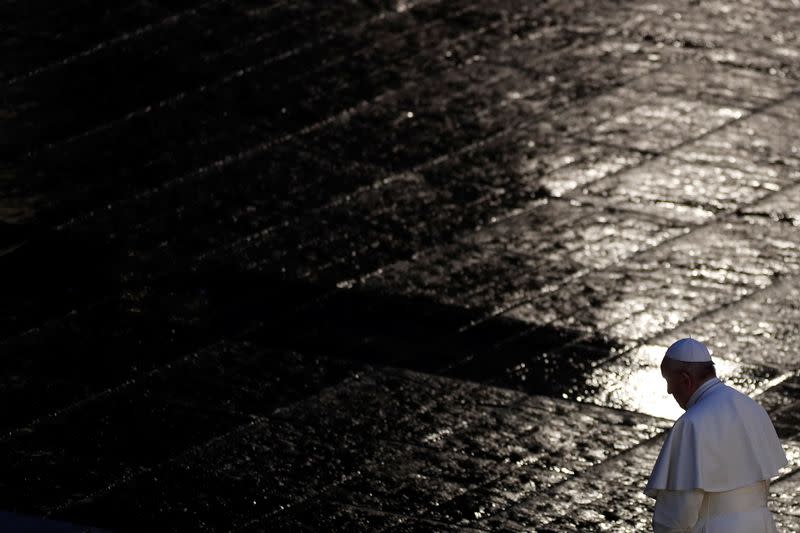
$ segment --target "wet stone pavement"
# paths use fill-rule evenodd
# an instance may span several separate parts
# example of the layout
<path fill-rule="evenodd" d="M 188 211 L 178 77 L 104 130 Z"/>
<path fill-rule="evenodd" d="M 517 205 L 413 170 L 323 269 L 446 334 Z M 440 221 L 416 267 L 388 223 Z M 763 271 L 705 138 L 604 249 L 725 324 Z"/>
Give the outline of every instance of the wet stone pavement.
<path fill-rule="evenodd" d="M 653 503 L 640 493 L 665 433 L 680 411 L 666 392 L 657 367 L 666 345 L 688 334 L 709 343 L 723 379 L 756 397 L 769 410 L 791 462 L 771 488 L 773 509 L 782 531 L 800 531 L 800 147 L 794 132 L 800 116 L 800 14 L 795 1 L 657 1 L 385 0 L 338 2 L 231 0 L 141 2 L 3 0 L 0 10 L 0 141 L 0 354 L 0 509 L 4 520 L 47 518 L 52 529 L 82 523 L 115 531 L 647 531 Z"/>

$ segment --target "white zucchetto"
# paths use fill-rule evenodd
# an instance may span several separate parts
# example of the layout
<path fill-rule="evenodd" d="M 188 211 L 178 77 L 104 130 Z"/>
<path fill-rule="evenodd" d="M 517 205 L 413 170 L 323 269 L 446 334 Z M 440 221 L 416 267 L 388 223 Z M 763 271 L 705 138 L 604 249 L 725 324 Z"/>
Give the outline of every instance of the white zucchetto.
<path fill-rule="evenodd" d="M 666 352 L 665 357 L 675 360 L 686 362 L 711 362 L 711 357 L 709 352 L 705 345 L 695 339 L 689 338 L 685 338 L 677 341 L 670 346 Z"/>

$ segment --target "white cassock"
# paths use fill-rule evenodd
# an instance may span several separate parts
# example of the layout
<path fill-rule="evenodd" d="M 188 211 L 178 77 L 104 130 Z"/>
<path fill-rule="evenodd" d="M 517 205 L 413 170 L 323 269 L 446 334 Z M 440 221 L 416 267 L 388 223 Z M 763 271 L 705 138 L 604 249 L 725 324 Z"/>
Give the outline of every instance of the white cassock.
<path fill-rule="evenodd" d="M 718 378 L 712 378 L 701 385 L 688 401 L 686 412 L 677 420 L 667 436 L 644 492 L 656 499 L 653 526 L 655 532 L 756 533 L 778 532 L 767 506 L 769 480 L 788 462 L 770 419 L 762 407 L 747 396 L 724 384 Z"/>

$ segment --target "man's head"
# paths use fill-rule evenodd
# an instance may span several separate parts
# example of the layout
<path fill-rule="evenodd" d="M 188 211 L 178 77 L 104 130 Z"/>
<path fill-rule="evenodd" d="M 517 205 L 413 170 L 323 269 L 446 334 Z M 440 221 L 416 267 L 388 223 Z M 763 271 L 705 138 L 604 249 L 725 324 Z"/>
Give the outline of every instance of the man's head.
<path fill-rule="evenodd" d="M 680 406 L 685 409 L 692 394 L 708 379 L 716 376 L 714 365 L 707 349 L 703 344 L 693 339 L 689 338 L 679 340 L 669 347 L 661 364 L 661 373 L 667 383 L 667 392 L 672 395 Z"/>

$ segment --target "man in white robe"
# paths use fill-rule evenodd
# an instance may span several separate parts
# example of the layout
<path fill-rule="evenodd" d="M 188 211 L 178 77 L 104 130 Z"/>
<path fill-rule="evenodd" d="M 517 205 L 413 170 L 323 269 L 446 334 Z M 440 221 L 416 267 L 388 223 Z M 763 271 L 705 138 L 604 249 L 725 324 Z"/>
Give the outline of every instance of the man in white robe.
<path fill-rule="evenodd" d="M 763 408 L 747 396 L 724 384 L 717 378 L 709 352 L 702 343 L 690 338 L 680 340 L 669 347 L 661 364 L 661 372 L 667 383 L 668 391 L 686 412 L 677 420 L 667 436 L 645 489 L 647 495 L 656 499 L 652 528 L 657 533 L 688 532 L 725 533 L 777 533 L 773 518 L 767 506 L 769 481 L 786 464 L 787 460 L 772 423 Z"/>

